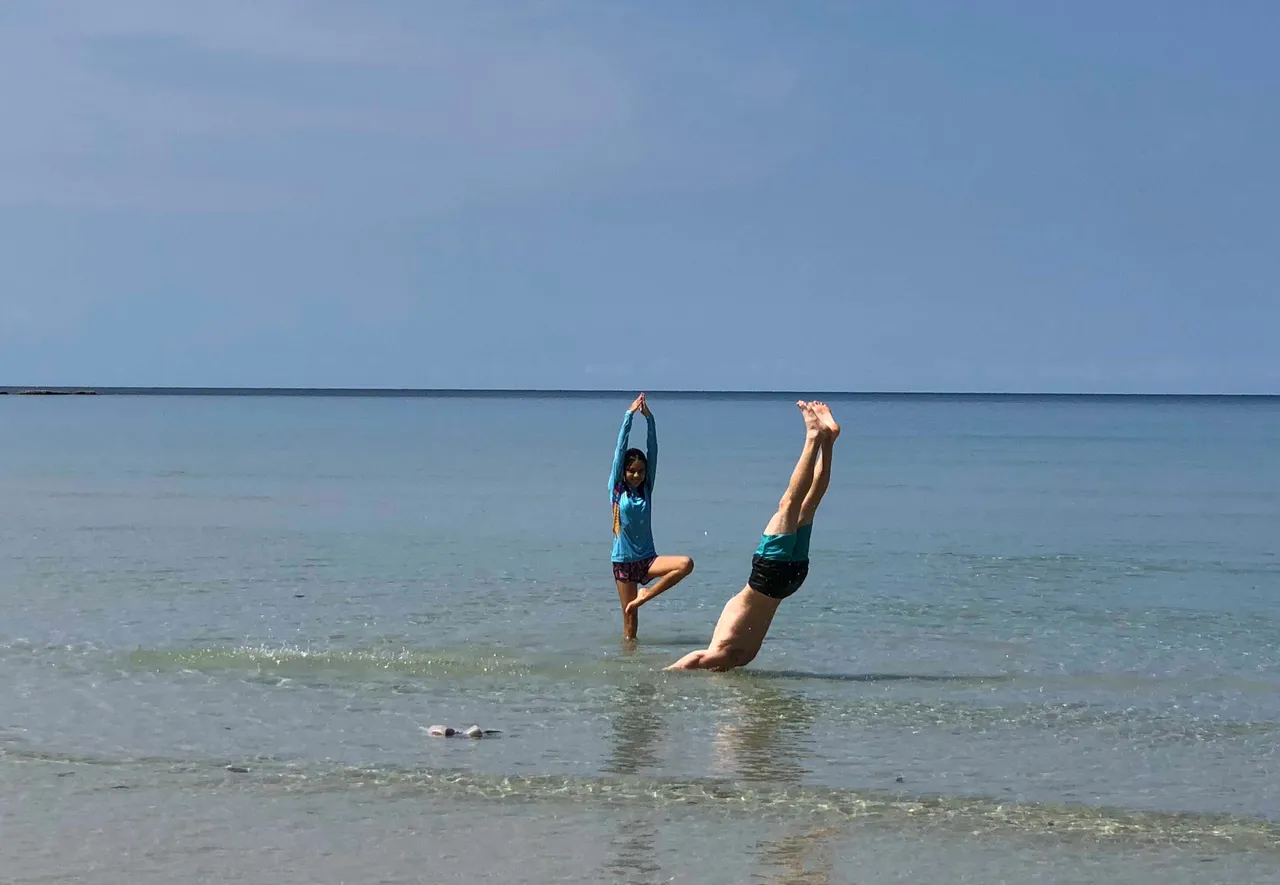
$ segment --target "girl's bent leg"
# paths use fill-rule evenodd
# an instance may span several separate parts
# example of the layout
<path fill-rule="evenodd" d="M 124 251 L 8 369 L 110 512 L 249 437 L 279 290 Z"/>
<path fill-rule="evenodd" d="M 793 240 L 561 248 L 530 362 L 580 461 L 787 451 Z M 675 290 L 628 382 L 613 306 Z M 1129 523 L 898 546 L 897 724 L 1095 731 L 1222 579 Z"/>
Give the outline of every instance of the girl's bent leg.
<path fill-rule="evenodd" d="M 689 556 L 658 556 L 651 564 L 646 577 L 650 580 L 657 579 L 653 586 L 645 590 L 640 595 L 642 604 L 661 594 L 691 574 L 694 568 L 694 562 Z"/>

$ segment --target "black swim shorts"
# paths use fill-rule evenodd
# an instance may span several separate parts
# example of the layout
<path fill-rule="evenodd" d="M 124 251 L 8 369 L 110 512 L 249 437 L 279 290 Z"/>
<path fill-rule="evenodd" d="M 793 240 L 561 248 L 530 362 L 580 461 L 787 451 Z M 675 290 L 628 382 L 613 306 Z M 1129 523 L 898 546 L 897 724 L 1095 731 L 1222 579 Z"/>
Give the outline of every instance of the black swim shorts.
<path fill-rule="evenodd" d="M 765 558 L 756 553 L 752 560 L 752 568 L 748 583 L 750 588 L 774 599 L 783 600 L 796 592 L 806 579 L 809 568 L 809 560 L 794 561 Z"/>

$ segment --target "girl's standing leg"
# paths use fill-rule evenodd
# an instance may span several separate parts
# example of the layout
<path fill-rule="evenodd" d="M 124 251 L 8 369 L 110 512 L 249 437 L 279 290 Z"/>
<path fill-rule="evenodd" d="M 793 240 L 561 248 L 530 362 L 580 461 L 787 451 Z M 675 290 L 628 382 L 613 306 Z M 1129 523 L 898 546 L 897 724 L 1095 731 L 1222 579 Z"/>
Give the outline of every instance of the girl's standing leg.
<path fill-rule="evenodd" d="M 634 582 L 617 580 L 616 584 L 623 613 L 623 638 L 627 640 L 636 640 L 638 632 L 638 612 L 636 608 L 628 606 L 636 599 L 638 592 L 638 584 Z"/>

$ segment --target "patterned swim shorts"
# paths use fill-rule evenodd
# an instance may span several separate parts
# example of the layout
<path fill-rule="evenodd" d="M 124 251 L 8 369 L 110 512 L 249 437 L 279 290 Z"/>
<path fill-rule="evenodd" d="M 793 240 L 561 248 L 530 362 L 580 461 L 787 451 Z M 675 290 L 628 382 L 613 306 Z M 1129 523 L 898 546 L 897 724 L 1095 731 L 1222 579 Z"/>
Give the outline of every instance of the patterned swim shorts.
<path fill-rule="evenodd" d="M 649 579 L 648 573 L 650 567 L 657 557 L 653 556 L 644 559 L 626 562 L 613 562 L 613 570 L 615 581 L 630 582 L 642 585 L 647 583 Z"/>

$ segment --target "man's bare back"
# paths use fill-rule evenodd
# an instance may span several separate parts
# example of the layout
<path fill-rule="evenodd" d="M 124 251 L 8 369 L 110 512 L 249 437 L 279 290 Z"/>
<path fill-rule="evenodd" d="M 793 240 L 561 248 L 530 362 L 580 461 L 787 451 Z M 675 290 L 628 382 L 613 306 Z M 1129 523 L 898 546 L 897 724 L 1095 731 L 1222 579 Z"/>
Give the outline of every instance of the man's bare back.
<path fill-rule="evenodd" d="M 753 563 L 752 574 L 747 586 L 727 602 L 718 621 L 708 648 L 692 652 L 665 669 L 671 670 L 703 669 L 722 671 L 744 666 L 755 659 L 781 601 L 796 591 L 808 573 L 808 541 L 814 516 L 829 483 L 833 444 L 841 431 L 825 403 L 801 401 L 797 404 L 804 418 L 806 435 L 804 447 L 777 510 L 767 524 Z"/>

